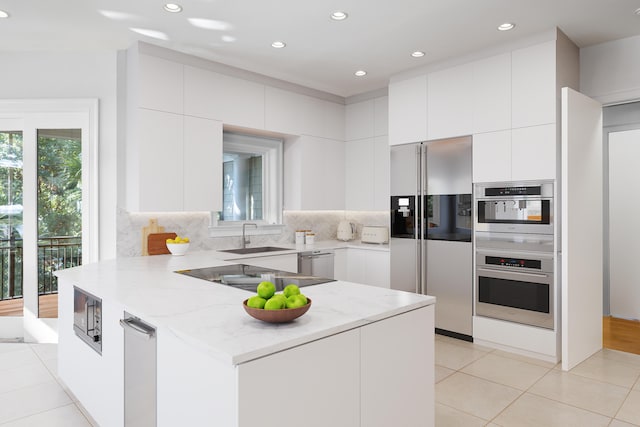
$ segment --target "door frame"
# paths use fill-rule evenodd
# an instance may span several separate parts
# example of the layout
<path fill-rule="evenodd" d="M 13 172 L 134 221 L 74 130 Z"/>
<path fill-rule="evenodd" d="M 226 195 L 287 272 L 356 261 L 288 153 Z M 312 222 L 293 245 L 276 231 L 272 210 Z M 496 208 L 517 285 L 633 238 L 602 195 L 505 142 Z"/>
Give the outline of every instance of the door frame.
<path fill-rule="evenodd" d="M 37 189 L 37 140 L 36 129 L 41 128 L 82 128 L 82 233 L 83 263 L 90 263 L 99 260 L 98 162 L 98 130 L 99 107 L 98 98 L 62 99 L 0 100 L 0 118 L 23 120 L 23 185 L 29 189 Z M 37 195 L 35 191 L 24 192 L 23 207 L 24 244 L 23 251 L 23 300 L 22 335 L 25 342 L 57 342 L 57 318 L 38 318 L 37 247 Z M 4 330 L 4 326 L 0 321 L 0 337 L 15 338 L 6 334 L 15 334 L 15 320 L 7 323 L 8 330 Z"/>

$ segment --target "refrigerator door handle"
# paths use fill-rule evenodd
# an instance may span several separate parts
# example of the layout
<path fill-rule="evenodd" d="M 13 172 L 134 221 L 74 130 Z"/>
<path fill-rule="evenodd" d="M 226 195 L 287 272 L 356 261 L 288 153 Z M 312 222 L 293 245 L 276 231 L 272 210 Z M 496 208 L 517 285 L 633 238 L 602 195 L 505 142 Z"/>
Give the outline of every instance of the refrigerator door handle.
<path fill-rule="evenodd" d="M 428 232 L 427 203 L 427 190 L 428 186 L 427 173 L 427 146 L 422 143 L 420 154 L 420 174 L 421 178 L 420 187 L 421 206 L 420 217 L 421 228 L 420 243 L 421 247 L 420 252 L 421 278 L 420 276 L 420 294 L 427 294 L 427 255 L 428 257 L 426 242 Z"/>

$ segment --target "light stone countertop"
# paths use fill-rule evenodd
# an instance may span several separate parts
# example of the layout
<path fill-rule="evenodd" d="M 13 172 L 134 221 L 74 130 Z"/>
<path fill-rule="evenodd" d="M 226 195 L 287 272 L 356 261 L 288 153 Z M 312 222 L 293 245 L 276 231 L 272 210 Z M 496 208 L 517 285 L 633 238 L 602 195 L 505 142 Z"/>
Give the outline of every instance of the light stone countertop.
<path fill-rule="evenodd" d="M 288 324 L 268 324 L 246 315 L 241 302 L 250 296 L 249 292 L 175 273 L 175 270 L 213 266 L 236 263 L 242 261 L 227 262 L 217 259 L 219 253 L 215 251 L 189 252 L 184 256 L 165 255 L 114 259 L 59 271 L 55 274 L 61 278 L 60 286 L 75 285 L 101 298 L 104 305 L 116 302 L 129 312 L 158 327 L 161 333 L 172 333 L 186 343 L 225 363 L 236 365 L 322 338 L 435 303 L 433 297 L 342 281 L 337 281 L 303 288 L 303 293 L 312 299 L 312 306 L 306 314 Z"/>

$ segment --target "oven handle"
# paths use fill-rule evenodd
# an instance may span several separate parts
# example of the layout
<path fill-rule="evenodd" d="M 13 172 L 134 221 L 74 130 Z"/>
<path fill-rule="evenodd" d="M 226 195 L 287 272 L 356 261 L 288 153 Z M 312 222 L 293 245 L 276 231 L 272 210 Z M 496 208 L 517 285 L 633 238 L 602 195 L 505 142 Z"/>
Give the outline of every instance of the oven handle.
<path fill-rule="evenodd" d="M 534 273 L 514 271 L 509 270 L 509 271 L 504 270 L 490 269 L 479 267 L 477 267 L 477 271 L 482 271 L 490 273 L 500 273 L 512 275 L 516 275 L 532 277 L 541 278 L 546 278 L 550 277 L 550 274 L 538 273 Z"/>

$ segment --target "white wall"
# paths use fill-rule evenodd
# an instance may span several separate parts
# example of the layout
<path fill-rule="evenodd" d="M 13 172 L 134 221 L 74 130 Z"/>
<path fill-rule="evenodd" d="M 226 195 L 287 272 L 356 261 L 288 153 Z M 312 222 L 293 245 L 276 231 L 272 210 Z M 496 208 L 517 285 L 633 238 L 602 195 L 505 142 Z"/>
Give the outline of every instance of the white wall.
<path fill-rule="evenodd" d="M 117 114 L 116 103 L 116 51 L 92 53 L 66 53 L 36 52 L 0 53 L 0 60 L 0 99 L 68 98 L 98 98 L 100 114 L 99 121 L 99 151 L 100 259 L 115 258 L 116 250 L 115 242 L 116 230 L 116 142 Z"/>
<path fill-rule="evenodd" d="M 640 36 L 628 38 L 580 49 L 580 91 L 604 104 L 611 104 L 640 99 L 640 46 Z"/>

